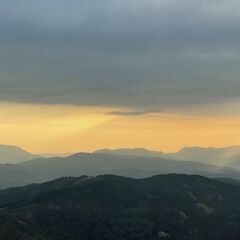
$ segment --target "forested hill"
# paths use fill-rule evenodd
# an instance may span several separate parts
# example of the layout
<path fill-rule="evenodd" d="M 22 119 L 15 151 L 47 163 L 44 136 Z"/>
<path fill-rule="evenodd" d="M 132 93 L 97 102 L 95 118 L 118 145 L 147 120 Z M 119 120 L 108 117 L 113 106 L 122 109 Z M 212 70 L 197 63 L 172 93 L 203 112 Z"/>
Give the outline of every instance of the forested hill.
<path fill-rule="evenodd" d="M 240 187 L 199 176 L 178 175 L 172 174 L 170 175 L 160 175 L 143 179 L 134 179 L 108 175 L 91 178 L 87 177 L 73 178 L 63 178 L 42 184 L 35 184 L 24 187 L 5 190 L 0 192 L 0 225 L 0 239 L 9 240 L 113 240 L 155 240 L 159 239 L 186 240 L 240 240 Z"/>

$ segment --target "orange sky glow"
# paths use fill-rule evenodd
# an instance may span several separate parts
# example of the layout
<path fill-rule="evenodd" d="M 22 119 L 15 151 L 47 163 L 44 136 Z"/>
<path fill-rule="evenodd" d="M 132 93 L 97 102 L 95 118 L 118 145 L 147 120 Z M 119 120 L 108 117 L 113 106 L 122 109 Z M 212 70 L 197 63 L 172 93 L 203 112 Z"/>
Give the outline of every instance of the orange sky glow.
<path fill-rule="evenodd" d="M 5 144 L 16 145 L 35 153 L 51 152 L 58 153 L 85 151 L 91 151 L 102 148 L 116 148 L 125 147 L 129 148 L 140 147 L 156 150 L 160 150 L 168 152 L 175 151 L 184 146 L 214 146 L 218 147 L 234 145 L 239 145 L 240 141 L 240 116 L 193 116 L 169 113 L 156 113 L 139 116 L 115 116 L 108 113 L 119 109 L 106 107 L 84 107 L 61 105 L 45 105 L 2 103 L 0 107 L 0 143 Z"/>

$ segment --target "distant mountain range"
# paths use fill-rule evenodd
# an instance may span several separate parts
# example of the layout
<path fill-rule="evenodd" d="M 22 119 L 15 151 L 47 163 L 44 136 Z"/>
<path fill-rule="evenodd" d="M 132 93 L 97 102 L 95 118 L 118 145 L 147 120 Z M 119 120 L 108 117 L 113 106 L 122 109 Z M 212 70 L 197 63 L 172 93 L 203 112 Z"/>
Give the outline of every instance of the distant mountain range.
<path fill-rule="evenodd" d="M 5 145 L 0 145 L 0 164 L 3 163 L 18 163 L 23 161 L 32 160 L 32 159 L 40 157 L 39 155 L 36 155 L 28 152 L 20 148 L 15 146 Z"/>
<path fill-rule="evenodd" d="M 101 149 L 94 152 L 95 153 L 109 154 L 120 155 L 134 156 L 151 157 L 164 157 L 169 156 L 163 152 L 159 151 L 152 151 L 142 148 L 132 148 L 134 149 L 127 148 L 121 148 L 119 149 L 113 149 L 115 150 L 109 149 Z"/>
<path fill-rule="evenodd" d="M 227 165 L 232 166 L 236 166 L 240 167 L 240 146 L 232 146 L 234 147 L 218 148 L 213 148 L 191 147 L 184 147 L 179 151 L 175 153 L 166 153 L 159 151 L 150 151 L 142 148 L 128 149 L 117 149 L 115 150 L 107 149 L 98 150 L 94 153 L 104 153 L 122 155 L 131 155 L 147 157 L 159 157 L 167 159 L 179 160 L 188 161 L 198 162 L 216 165 L 226 166 Z"/>
<path fill-rule="evenodd" d="M 65 157 L 70 156 L 76 153 L 41 153 L 41 156 L 45 158 L 49 158 L 60 157 Z"/>
<path fill-rule="evenodd" d="M 131 155 L 92 153 L 79 153 L 66 157 L 44 158 L 40 158 L 13 165 L 0 165 L 0 172 L 5 172 L 0 178 L 0 187 L 1 189 L 14 186 L 21 186 L 30 183 L 37 183 L 46 181 L 65 176 L 75 176 L 86 175 L 93 176 L 105 174 L 113 174 L 122 176 L 139 178 L 148 177 L 158 174 L 176 173 L 183 174 L 196 174 L 214 178 L 229 178 L 240 179 L 240 172 L 236 169 L 195 162 L 186 161 L 172 160 L 156 157 L 146 157 Z"/>
<path fill-rule="evenodd" d="M 178 152 L 170 155 L 173 159 L 183 160 L 187 160 L 200 162 L 209 163 L 217 165 L 238 165 L 240 168 L 240 146 L 232 146 L 234 147 L 218 148 L 211 148 L 191 147 L 186 147 L 182 149 Z"/>
<path fill-rule="evenodd" d="M 51 180 L 57 178 L 67 176 L 75 176 L 86 175 L 93 176 L 105 174 L 113 174 L 128 177 L 140 178 L 152 176 L 158 174 L 178 173 L 179 174 L 196 174 L 213 178 L 229 179 L 230 178 L 240 180 L 240 170 L 238 167 L 239 162 L 238 157 L 238 147 L 220 149 L 210 148 L 206 149 L 202 148 L 185 148 L 176 153 L 166 153 L 154 151 L 149 151 L 145 149 L 124 149 L 110 150 L 106 149 L 97 151 L 93 153 L 79 153 L 68 156 L 45 158 L 32 154 L 26 152 L 16 147 L 7 146 L 2 146 L 2 149 L 8 149 L 8 152 L 16 152 L 14 164 L 0 164 L 0 190 L 9 187 L 21 186 L 32 183 L 38 183 Z M 223 165 L 223 159 L 228 157 L 228 164 Z M 22 156 L 26 156 L 27 161 L 23 161 Z M 16 156 L 19 153 L 18 161 Z"/>
<path fill-rule="evenodd" d="M 94 153 L 109 154 L 114 155 L 137 156 L 145 157 L 154 158 L 154 157 L 167 159 L 187 161 L 205 163 L 215 165 L 240 167 L 240 146 L 232 146 L 234 147 L 218 148 L 213 148 L 191 147 L 183 147 L 180 151 L 173 153 L 165 153 L 161 151 L 152 151 L 142 148 L 135 148 L 131 149 L 126 148 L 111 150 L 113 149 L 101 149 L 94 152 Z M 16 146 L 0 145 L 0 163 L 18 163 L 42 157 L 46 158 L 61 157 L 67 157 L 75 153 L 57 154 L 50 153 L 46 153 L 39 155 L 30 153 Z"/>
<path fill-rule="evenodd" d="M 103 240 L 164 240 L 198 240 L 202 239 L 221 240 L 240 240 L 240 187 L 198 176 L 192 176 L 171 174 L 173 175 L 161 175 L 143 179 L 134 179 L 108 175 L 91 178 L 87 177 L 73 178 L 63 178 L 42 184 L 34 184 L 20 188 L 16 188 L 0 191 L 0 239 L 23 240 L 72 240 L 76 239 Z"/>

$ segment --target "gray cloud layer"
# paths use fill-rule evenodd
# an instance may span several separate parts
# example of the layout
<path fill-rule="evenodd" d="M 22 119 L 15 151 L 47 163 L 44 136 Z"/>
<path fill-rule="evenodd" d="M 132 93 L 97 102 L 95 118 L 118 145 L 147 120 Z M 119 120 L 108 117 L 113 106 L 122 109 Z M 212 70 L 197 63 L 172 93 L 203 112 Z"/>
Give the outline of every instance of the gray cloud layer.
<path fill-rule="evenodd" d="M 240 98 L 240 54 L 240 33 L 239 29 L 240 15 L 240 2 L 236 0 L 125 0 L 80 0 L 40 0 L 5 0 L 0 2 L 0 101 L 34 102 L 45 103 L 64 103 L 84 105 L 108 105 L 140 108 L 144 111 L 151 109 L 168 109 L 197 104 L 222 102 L 232 98 Z"/>
<path fill-rule="evenodd" d="M 139 111 L 135 110 L 137 111 L 116 111 L 108 112 L 107 114 L 115 116 L 141 116 L 155 113 L 157 112 L 145 111 Z"/>

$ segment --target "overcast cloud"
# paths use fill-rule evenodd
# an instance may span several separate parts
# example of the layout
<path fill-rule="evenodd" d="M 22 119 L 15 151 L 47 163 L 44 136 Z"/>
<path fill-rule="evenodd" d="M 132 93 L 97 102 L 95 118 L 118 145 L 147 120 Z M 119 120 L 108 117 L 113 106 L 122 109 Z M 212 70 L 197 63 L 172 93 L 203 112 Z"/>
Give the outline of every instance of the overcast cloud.
<path fill-rule="evenodd" d="M 173 108 L 186 108 L 191 105 L 219 103 L 240 97 L 240 32 L 239 28 L 240 18 L 240 2 L 236 0 L 103 0 L 34 0 L 2 0 L 0 4 L 0 101 L 11 101 L 18 102 L 116 106 L 142 109 L 139 113 L 151 110 L 169 110 Z"/>

